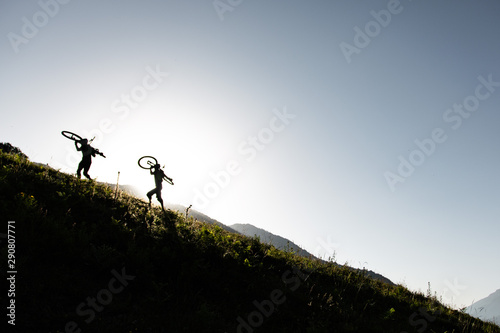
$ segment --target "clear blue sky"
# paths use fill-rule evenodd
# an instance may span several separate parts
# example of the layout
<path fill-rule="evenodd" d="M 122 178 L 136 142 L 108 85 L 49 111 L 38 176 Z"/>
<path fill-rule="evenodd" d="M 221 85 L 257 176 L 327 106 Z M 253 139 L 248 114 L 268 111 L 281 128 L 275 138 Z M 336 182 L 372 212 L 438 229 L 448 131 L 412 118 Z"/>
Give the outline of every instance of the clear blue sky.
<path fill-rule="evenodd" d="M 71 142 L 60 135 L 61 130 L 73 131 L 89 138 L 97 136 L 93 144 L 107 155 L 107 159 L 96 157 L 89 173 L 101 181 L 115 182 L 119 170 L 121 183 L 138 186 L 145 192 L 153 186 L 153 178 L 136 165 L 141 155 L 155 155 L 176 185 L 164 187 L 163 196 L 169 202 L 188 205 L 226 224 L 249 223 L 288 238 L 317 255 L 327 257 L 335 251 L 337 261 L 374 270 L 411 289 L 425 291 L 430 281 L 432 290 L 454 306 L 465 306 L 499 289 L 500 180 L 498 176 L 500 133 L 500 43 L 500 3 L 493 1 L 337 1 L 129 1 L 0 1 L 0 81 L 2 120 L 0 124 L 0 139 L 21 148 L 31 159 L 73 173 L 80 158 Z"/>

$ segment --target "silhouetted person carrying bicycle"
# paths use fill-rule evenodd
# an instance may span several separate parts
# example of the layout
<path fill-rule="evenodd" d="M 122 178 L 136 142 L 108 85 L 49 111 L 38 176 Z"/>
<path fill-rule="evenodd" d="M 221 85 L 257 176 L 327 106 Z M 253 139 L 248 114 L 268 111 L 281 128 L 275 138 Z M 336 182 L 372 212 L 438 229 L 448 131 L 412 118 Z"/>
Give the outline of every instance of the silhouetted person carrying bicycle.
<path fill-rule="evenodd" d="M 87 139 L 82 139 L 75 142 L 75 146 L 77 151 L 81 151 L 83 156 L 81 161 L 78 166 L 77 173 L 78 178 L 81 178 L 81 172 L 83 169 L 83 175 L 90 180 L 92 180 L 88 173 L 90 167 L 92 162 L 92 157 L 95 157 L 97 154 L 105 158 L 104 154 L 102 154 L 99 150 L 94 148 L 89 145 Z M 77 145 L 80 144 L 80 146 Z"/>
<path fill-rule="evenodd" d="M 147 193 L 147 196 L 149 200 L 149 206 L 151 206 L 151 199 L 154 193 L 155 194 L 156 194 L 157 199 L 160 203 L 163 211 L 164 209 L 163 200 L 161 196 L 162 184 L 163 180 L 165 179 L 171 183 L 172 183 L 172 179 L 165 175 L 164 171 L 161 169 L 159 164 L 156 164 L 150 168 L 150 175 L 154 175 L 155 183 L 156 188 L 152 190 Z"/>

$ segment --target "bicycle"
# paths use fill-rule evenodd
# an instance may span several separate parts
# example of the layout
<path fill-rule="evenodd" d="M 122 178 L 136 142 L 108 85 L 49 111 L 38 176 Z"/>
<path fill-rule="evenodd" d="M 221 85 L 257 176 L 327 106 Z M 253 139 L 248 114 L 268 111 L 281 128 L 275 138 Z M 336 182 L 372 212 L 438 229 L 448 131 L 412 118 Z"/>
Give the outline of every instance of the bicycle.
<path fill-rule="evenodd" d="M 76 142 L 76 143 L 80 143 L 83 139 L 82 137 L 72 132 L 68 131 L 62 131 L 61 134 L 65 137 Z M 96 154 L 97 154 L 105 158 L 107 157 L 97 149 L 95 148 L 93 148 Z M 89 140 L 87 144 L 90 145 L 93 141 L 96 138 L 94 137 L 90 140 Z"/>
<path fill-rule="evenodd" d="M 77 142 L 82 140 L 83 138 L 80 136 L 72 132 L 68 131 L 62 131 L 61 134 L 65 137 L 69 139 Z"/>
<path fill-rule="evenodd" d="M 156 158 L 152 156 L 142 156 L 138 161 L 138 165 L 142 168 L 148 170 L 159 164 Z M 171 185 L 174 185 L 173 180 L 172 180 L 165 175 L 163 178 L 163 180 Z"/>

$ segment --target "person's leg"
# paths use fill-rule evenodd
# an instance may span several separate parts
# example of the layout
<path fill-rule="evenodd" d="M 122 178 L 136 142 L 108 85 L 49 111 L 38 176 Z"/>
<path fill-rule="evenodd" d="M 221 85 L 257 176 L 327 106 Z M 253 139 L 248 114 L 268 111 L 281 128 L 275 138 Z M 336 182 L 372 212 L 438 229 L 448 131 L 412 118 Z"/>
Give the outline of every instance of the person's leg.
<path fill-rule="evenodd" d="M 79 177 L 77 178 L 81 178 L 81 172 L 83 168 L 83 158 L 81 162 L 80 160 L 80 163 L 79 163 L 76 175 Z"/>
<path fill-rule="evenodd" d="M 153 195 L 154 194 L 156 193 L 156 189 L 154 189 L 150 191 L 147 194 L 147 196 L 149 200 L 149 206 L 151 206 L 151 199 Z"/>
<path fill-rule="evenodd" d="M 161 189 L 158 189 L 157 187 L 156 191 L 156 195 L 157 199 L 160 203 L 162 208 L 163 211 L 164 209 L 163 200 L 161 196 Z"/>
<path fill-rule="evenodd" d="M 90 159 L 86 161 L 84 167 L 83 165 L 83 169 L 84 173 L 83 171 L 84 176 L 90 180 L 91 180 L 91 178 L 88 173 L 89 169 L 91 165 L 91 161 Z"/>

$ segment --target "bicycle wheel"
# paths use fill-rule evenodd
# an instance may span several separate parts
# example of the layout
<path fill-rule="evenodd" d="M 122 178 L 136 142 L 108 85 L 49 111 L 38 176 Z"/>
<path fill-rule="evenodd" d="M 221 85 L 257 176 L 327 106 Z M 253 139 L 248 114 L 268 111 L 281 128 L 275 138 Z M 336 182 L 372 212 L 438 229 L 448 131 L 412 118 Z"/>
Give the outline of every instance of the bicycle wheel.
<path fill-rule="evenodd" d="M 158 164 L 157 159 L 151 156 L 143 156 L 138 160 L 138 164 L 141 168 L 145 169 L 149 169 L 155 165 Z"/>
<path fill-rule="evenodd" d="M 74 133 L 67 131 L 62 131 L 61 134 L 65 137 L 72 140 L 77 141 L 83 140 L 81 139 L 83 138 Z"/>
<path fill-rule="evenodd" d="M 164 181 L 171 185 L 174 185 L 173 180 L 170 180 L 168 177 L 164 176 L 163 179 Z"/>

